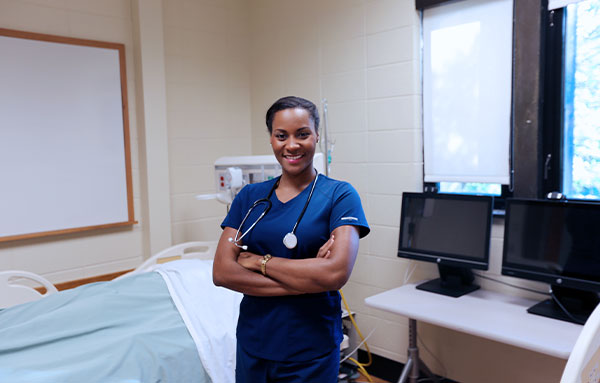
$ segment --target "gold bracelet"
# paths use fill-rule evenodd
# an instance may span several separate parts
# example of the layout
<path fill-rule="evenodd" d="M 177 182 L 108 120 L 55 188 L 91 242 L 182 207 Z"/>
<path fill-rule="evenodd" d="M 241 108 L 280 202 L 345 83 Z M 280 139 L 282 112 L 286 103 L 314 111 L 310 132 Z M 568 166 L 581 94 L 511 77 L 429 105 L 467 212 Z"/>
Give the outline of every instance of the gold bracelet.
<path fill-rule="evenodd" d="M 262 260 L 261 261 L 261 271 L 264 276 L 267 276 L 266 271 L 266 266 L 267 262 L 273 257 L 269 254 L 265 255 L 264 255 Z"/>

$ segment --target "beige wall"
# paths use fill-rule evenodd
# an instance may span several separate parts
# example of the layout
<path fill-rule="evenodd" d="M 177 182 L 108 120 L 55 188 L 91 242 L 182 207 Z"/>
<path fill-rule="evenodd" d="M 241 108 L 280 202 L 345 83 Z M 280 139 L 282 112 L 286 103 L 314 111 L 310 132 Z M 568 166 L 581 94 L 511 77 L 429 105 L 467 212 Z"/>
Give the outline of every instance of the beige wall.
<path fill-rule="evenodd" d="M 215 201 L 196 201 L 195 194 L 214 193 L 213 163 L 219 156 L 250 154 L 250 103 L 248 13 L 249 2 L 242 0 L 195 1 L 181 0 L 157 1 L 137 0 L 0 0 L 0 27 L 42 33 L 124 43 L 126 48 L 130 124 L 134 190 L 135 218 L 140 222 L 131 229 L 116 229 L 6 243 L 0 243 L 0 269 L 22 269 L 39 273 L 56 283 L 133 268 L 152 253 L 171 244 L 192 240 L 215 240 L 220 232 L 219 224 L 226 212 L 225 206 Z M 165 37 L 161 42 L 156 33 Z"/>
<path fill-rule="evenodd" d="M 349 181 L 359 190 L 372 231 L 361 243 L 359 256 L 351 280 L 343 290 L 365 334 L 377 329 L 368 342 L 375 353 L 402 362 L 406 360 L 407 319 L 365 307 L 363 298 L 403 284 L 406 268 L 416 263 L 396 258 L 401 192 L 422 190 L 422 143 L 419 74 L 419 20 L 412 0 L 165 0 L 162 4 L 166 97 L 167 143 L 152 143 L 167 146 L 172 243 L 190 240 L 213 240 L 220 232 L 218 225 L 225 213 L 225 206 L 213 201 L 196 201 L 195 194 L 214 193 L 213 161 L 220 156 L 270 153 L 263 116 L 268 106 L 279 96 L 293 94 L 308 98 L 319 104 L 322 98 L 328 99 L 330 135 L 335 141 L 331 176 Z M 23 269 L 44 274 L 55 283 L 135 267 L 148 255 L 147 235 L 152 235 L 143 222 L 153 205 L 147 198 L 147 175 L 153 171 L 148 145 L 136 93 L 145 84 L 136 84 L 140 63 L 133 50 L 142 49 L 134 39 L 136 28 L 130 0 L 0 0 L 0 27 L 122 43 L 126 44 L 136 219 L 141 223 L 130 228 L 0 244 L 0 269 Z M 564 361 L 421 323 L 420 336 L 431 353 L 422 348 L 422 356 L 434 371 L 463 382 L 534 382 L 557 381 Z M 501 278 L 502 220 L 494 220 L 489 276 Z M 434 265 L 419 262 L 410 282 L 436 275 Z M 484 280 L 480 283 L 486 288 L 522 295 L 521 291 Z M 543 290 L 542 284 L 511 281 Z"/>
<path fill-rule="evenodd" d="M 244 0 L 193 1 L 170 0 L 163 2 L 165 33 L 167 100 L 172 226 L 173 242 L 178 243 L 193 240 L 217 240 L 221 230 L 219 226 L 226 212 L 226 206 L 214 200 L 196 200 L 194 195 L 215 193 L 214 172 L 214 161 L 221 156 L 251 155 L 250 128 L 250 95 L 248 17 L 249 2 Z"/>
<path fill-rule="evenodd" d="M 133 50 L 133 31 L 131 5 L 128 0 L 91 1 L 69 0 L 44 1 L 0 0 L 0 27 L 56 35 L 121 43 L 125 44 L 128 87 L 133 183 L 134 206 L 136 218 L 139 222 L 143 213 L 140 187 L 139 134 L 135 108 L 136 102 L 135 69 Z M 143 235 L 141 223 L 132 228 L 98 231 L 47 238 L 25 240 L 0 244 L 0 269 L 22 269 L 42 274 L 54 282 L 72 280 L 131 268 L 139 264 L 143 257 Z"/>
<path fill-rule="evenodd" d="M 334 178 L 348 180 L 358 189 L 372 230 L 369 236 L 361 241 L 359 255 L 350 281 L 343 290 L 365 335 L 376 329 L 368 342 L 373 353 L 401 362 L 406 362 L 408 323 L 406 318 L 366 307 L 363 298 L 402 285 L 408 267 L 417 264 L 417 268 L 410 278 L 411 282 L 438 275 L 435 265 L 401 259 L 396 257 L 402 191 L 422 191 L 422 146 L 420 69 L 419 60 L 420 22 L 412 0 L 342 0 L 308 1 L 254 0 L 250 9 L 251 47 L 252 150 L 254 154 L 269 153 L 264 114 L 269 105 L 281 95 L 296 95 L 308 98 L 319 104 L 324 97 L 328 100 L 330 135 L 335 141 L 331 174 Z M 419 324 L 421 356 L 435 372 L 462 382 L 539 382 L 558 381 L 565 361 L 430 325 Z M 492 233 L 490 277 L 509 281 L 501 275 L 503 221 L 495 219 Z M 485 288 L 517 295 L 530 295 L 494 282 L 481 280 Z M 544 290 L 543 285 L 510 279 L 511 282 Z"/>
<path fill-rule="evenodd" d="M 269 153 L 264 124 L 264 112 L 277 97 L 290 94 L 306 97 L 319 104 L 324 97 L 328 102 L 330 136 L 335 142 L 330 176 L 351 182 L 359 192 L 372 230 L 369 236 L 361 241 L 359 255 L 351 280 L 343 289 L 353 309 L 358 311 L 364 334 L 377 325 L 378 329 L 370 341 L 371 349 L 380 355 L 405 361 L 405 344 L 406 320 L 367 309 L 362 302 L 365 297 L 399 285 L 409 262 L 396 258 L 401 196 L 402 191 L 419 191 L 422 187 L 422 164 L 418 46 L 418 15 L 412 2 L 404 0 L 372 1 L 321 1 L 303 2 L 268 0 L 256 0 L 250 10 L 252 45 L 251 62 L 252 94 L 252 127 L 253 149 L 254 154 Z M 425 266 L 418 273 L 433 268 Z"/>

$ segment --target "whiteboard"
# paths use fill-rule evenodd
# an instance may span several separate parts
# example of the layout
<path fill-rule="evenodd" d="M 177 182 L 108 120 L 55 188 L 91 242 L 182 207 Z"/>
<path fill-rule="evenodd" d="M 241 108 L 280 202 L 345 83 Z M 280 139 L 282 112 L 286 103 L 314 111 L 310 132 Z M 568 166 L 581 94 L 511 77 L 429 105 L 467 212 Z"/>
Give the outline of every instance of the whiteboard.
<path fill-rule="evenodd" d="M 0 29 L 0 152 L 0 241 L 4 241 L 135 223 L 133 211 L 124 52 L 124 45 L 29 33 Z"/>

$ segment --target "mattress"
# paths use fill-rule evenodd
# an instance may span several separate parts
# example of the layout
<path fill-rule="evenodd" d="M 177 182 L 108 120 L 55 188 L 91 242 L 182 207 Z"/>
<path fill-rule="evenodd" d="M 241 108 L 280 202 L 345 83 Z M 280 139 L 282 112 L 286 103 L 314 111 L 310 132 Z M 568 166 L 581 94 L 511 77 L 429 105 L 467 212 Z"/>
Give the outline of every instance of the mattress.
<path fill-rule="evenodd" d="M 100 382 L 105 383 L 116 382 L 228 382 L 234 371 L 219 371 L 224 365 L 234 369 L 235 353 L 226 357 L 223 365 L 221 355 L 215 353 L 218 363 L 205 354 L 219 348 L 229 349 L 229 342 L 235 344 L 235 330 L 228 328 L 219 332 L 216 340 L 210 340 L 213 323 L 203 324 L 203 311 L 214 321 L 220 308 L 189 307 L 190 296 L 211 292 L 198 291 L 199 283 L 183 288 L 183 293 L 176 293 L 177 280 L 196 279 L 200 273 L 210 273 L 211 266 L 204 261 L 185 261 L 202 263 L 165 266 L 162 271 L 135 275 L 116 281 L 90 284 L 51 295 L 41 300 L 24 304 L 0 311 L 0 381 L 13 383 L 60 382 Z M 210 283 L 205 280 L 202 285 L 215 288 L 210 277 Z M 208 371 L 214 376 L 223 376 L 225 380 L 211 378 Z M 171 294 L 183 294 L 182 298 Z"/>

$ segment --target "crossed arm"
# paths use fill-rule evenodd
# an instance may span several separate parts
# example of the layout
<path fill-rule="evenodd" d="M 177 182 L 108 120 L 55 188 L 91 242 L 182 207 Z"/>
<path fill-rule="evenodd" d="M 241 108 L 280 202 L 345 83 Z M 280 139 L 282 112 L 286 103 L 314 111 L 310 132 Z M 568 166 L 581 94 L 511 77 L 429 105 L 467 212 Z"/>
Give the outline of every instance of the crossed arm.
<path fill-rule="evenodd" d="M 263 256 L 248 252 L 242 252 L 240 248 L 229 242 L 228 238 L 235 236 L 235 229 L 226 227 L 221 236 L 215 256 L 213 267 L 213 280 L 215 285 L 224 287 L 250 295 L 259 296 L 270 296 L 293 295 L 337 290 L 343 286 L 349 278 L 358 252 L 359 236 L 357 227 L 346 225 L 335 228 L 330 238 L 320 249 L 315 258 L 299 259 L 290 259 L 278 257 L 274 253 L 272 258 L 267 264 L 267 277 L 261 275 L 260 266 Z"/>

